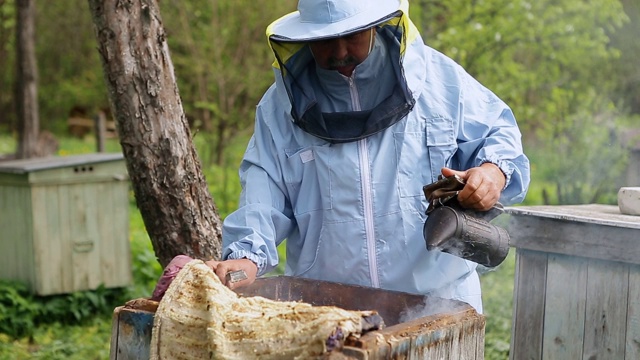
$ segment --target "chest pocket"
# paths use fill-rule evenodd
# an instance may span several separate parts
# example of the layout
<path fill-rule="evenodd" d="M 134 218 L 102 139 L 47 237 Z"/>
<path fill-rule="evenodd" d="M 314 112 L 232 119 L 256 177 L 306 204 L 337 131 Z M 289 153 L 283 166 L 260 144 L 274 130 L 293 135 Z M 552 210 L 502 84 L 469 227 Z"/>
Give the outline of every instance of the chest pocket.
<path fill-rule="evenodd" d="M 331 150 L 329 146 L 314 146 L 298 149 L 285 149 L 285 153 L 287 160 L 285 165 L 287 168 L 283 170 L 284 178 L 287 188 L 291 204 L 295 215 L 298 215 L 314 211 L 331 209 Z"/>
<path fill-rule="evenodd" d="M 394 132 L 394 138 L 396 149 L 396 156 L 398 164 L 398 181 L 400 197 L 424 197 L 423 186 L 436 180 L 442 167 L 450 165 L 451 160 L 457 148 L 456 139 L 452 120 L 441 117 L 433 117 L 425 121 L 425 125 L 420 131 L 408 132 Z"/>

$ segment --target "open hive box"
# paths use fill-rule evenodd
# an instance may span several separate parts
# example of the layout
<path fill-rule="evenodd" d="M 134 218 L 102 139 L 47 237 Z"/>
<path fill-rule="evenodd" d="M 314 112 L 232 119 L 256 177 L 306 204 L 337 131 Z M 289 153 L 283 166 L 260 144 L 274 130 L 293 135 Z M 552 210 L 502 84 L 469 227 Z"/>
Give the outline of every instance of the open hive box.
<path fill-rule="evenodd" d="M 251 286 L 237 290 L 241 296 L 260 296 L 270 299 L 282 301 L 301 301 L 320 306 L 335 306 L 349 310 L 376 310 L 383 318 L 386 325 L 384 329 L 368 332 L 353 343 L 329 354 L 324 358 L 335 359 L 463 359 L 476 360 L 484 358 L 484 335 L 485 319 L 467 304 L 457 301 L 385 290 L 284 276 L 257 279 Z M 117 307 L 114 312 L 111 345 L 111 359 L 148 359 L 154 316 L 154 311 Z"/>

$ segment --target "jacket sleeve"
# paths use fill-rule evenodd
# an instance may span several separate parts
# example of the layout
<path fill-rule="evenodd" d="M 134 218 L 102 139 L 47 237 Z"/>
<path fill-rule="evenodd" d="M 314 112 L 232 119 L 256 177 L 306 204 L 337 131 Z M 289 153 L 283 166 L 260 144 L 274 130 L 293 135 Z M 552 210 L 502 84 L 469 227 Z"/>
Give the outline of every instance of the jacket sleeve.
<path fill-rule="evenodd" d="M 506 184 L 500 199 L 501 203 L 506 205 L 521 202 L 526 195 L 530 180 L 530 172 L 529 161 L 523 152 L 521 134 L 512 111 L 503 101 L 460 68 L 460 76 L 461 82 L 457 140 L 458 148 L 454 160 L 454 165 L 460 169 L 468 169 L 489 162 L 496 164 L 506 176 Z"/>
<path fill-rule="evenodd" d="M 238 209 L 226 217 L 223 223 L 223 259 L 231 259 L 248 258 L 258 265 L 258 275 L 262 275 L 276 267 L 278 263 L 277 245 L 285 239 L 293 229 L 294 223 L 292 211 L 286 196 L 286 189 L 282 178 L 276 150 L 268 128 L 260 118 L 260 109 L 258 108 L 255 132 L 248 145 L 241 164 L 239 173 L 242 189 Z"/>

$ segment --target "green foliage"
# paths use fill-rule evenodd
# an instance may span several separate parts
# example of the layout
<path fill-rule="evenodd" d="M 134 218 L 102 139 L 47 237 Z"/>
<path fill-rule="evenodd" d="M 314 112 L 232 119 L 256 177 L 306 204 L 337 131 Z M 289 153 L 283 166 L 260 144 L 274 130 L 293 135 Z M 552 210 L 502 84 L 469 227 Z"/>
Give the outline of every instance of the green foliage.
<path fill-rule="evenodd" d="M 207 141 L 210 145 L 209 152 L 203 158 L 203 163 L 224 166 L 225 149 L 238 133 L 252 126 L 254 118 L 255 106 L 266 89 L 273 81 L 271 66 L 273 58 L 266 41 L 265 30 L 270 22 L 287 12 L 295 10 L 296 1 L 241 0 L 221 1 L 194 0 L 185 2 L 161 2 L 160 4 L 176 71 L 184 108 L 193 126 L 207 133 Z"/>
<path fill-rule="evenodd" d="M 0 142 L 0 154 L 7 154 L 15 152 L 17 144 L 17 140 L 12 136 L 0 136 L 1 141 Z M 0 135 L 2 135 L 1 132 Z"/>
<path fill-rule="evenodd" d="M 427 43 L 455 59 L 468 71 L 504 99 L 515 111 L 522 128 L 527 132 L 558 122 L 573 114 L 590 100 L 587 96 L 595 90 L 605 98 L 615 84 L 609 75 L 615 70 L 611 67 L 611 60 L 619 56 L 619 51 L 610 47 L 608 34 L 619 28 L 627 18 L 618 0 L 598 0 L 586 2 L 581 0 L 535 1 L 490 0 L 469 2 L 464 0 L 442 1 L 418 1 L 422 9 L 422 24 Z"/>
<path fill-rule="evenodd" d="M 640 3 L 636 0 L 622 0 L 625 12 L 631 20 L 623 26 L 620 30 L 615 32 L 610 35 L 612 39 L 612 46 L 621 50 L 621 56 L 612 66 L 618 70 L 613 74 L 614 80 L 618 85 L 614 93 L 620 107 L 624 109 L 628 109 L 634 114 L 640 114 L 640 68 L 637 64 L 640 57 L 640 41 L 638 41 L 638 34 L 640 34 Z"/>
<path fill-rule="evenodd" d="M 97 146 L 95 135 L 88 135 L 84 138 L 79 138 L 61 137 L 57 139 L 60 144 L 59 149 L 55 156 L 64 156 L 82 154 L 96 152 Z M 16 134 L 7 134 L 0 132 L 0 155 L 7 154 L 15 152 L 17 144 Z M 108 139 L 105 143 L 105 152 L 112 153 L 117 153 L 122 151 L 117 139 Z"/>
<path fill-rule="evenodd" d="M 82 324 L 73 325 L 54 323 L 36 328 L 32 336 L 18 339 L 12 339 L 7 335 L 0 333 L 0 360 L 33 359 L 62 360 L 84 360 L 91 359 L 100 360 L 109 358 L 109 341 L 111 330 L 111 321 L 110 316 L 104 316 L 96 315 Z"/>
<path fill-rule="evenodd" d="M 132 298 L 149 297 L 151 294 L 163 270 L 156 257 L 149 237 L 147 233 L 139 210 L 132 204 L 130 208 L 130 241 L 132 257 L 132 268 L 134 283 L 129 289 L 128 296 Z M 134 198 L 132 193 L 131 198 Z"/>
<path fill-rule="evenodd" d="M 537 155 L 539 176 L 533 176 L 552 187 L 544 189 L 541 202 L 558 204 L 614 201 L 618 184 L 615 180 L 623 173 L 627 151 L 616 137 L 616 125 L 624 115 L 623 110 L 616 108 L 615 89 L 620 85 L 612 75 L 618 71 L 615 60 L 620 57 L 620 50 L 611 47 L 609 34 L 614 34 L 628 19 L 619 0 L 597 0 L 586 2 L 581 0 L 539 1 L 483 0 L 470 3 L 464 0 L 455 0 L 446 2 L 425 0 L 417 2 L 421 10 L 416 13 L 428 43 L 456 60 L 468 71 L 500 96 L 513 108 L 524 136 L 525 145 Z"/>
<path fill-rule="evenodd" d="M 2 22 L 0 22 L 0 28 L 5 29 L 11 29 L 15 27 L 15 16 L 16 10 L 14 0 L 0 0 L 0 19 L 2 19 Z M 5 44 L 3 45 L 7 46 L 10 44 Z"/>
<path fill-rule="evenodd" d="M 36 35 L 37 43 L 36 49 L 39 71 L 39 95 L 41 127 L 63 135 L 66 128 L 66 121 L 72 108 L 81 108 L 87 112 L 87 117 L 93 116 L 99 108 L 109 108 L 106 85 L 104 81 L 90 13 L 87 0 L 68 0 L 66 1 L 42 1 L 37 3 Z"/>
<path fill-rule="evenodd" d="M 35 327 L 35 318 L 40 314 L 40 307 L 31 301 L 27 287 L 21 283 L 13 283 L 4 281 L 0 281 L 0 332 L 12 335 L 17 337 L 27 335 L 31 333 Z"/>
<path fill-rule="evenodd" d="M 510 1 L 500 0 L 464 1 L 417 0 L 411 2 L 412 17 L 422 30 L 428 44 L 442 51 L 462 64 L 466 69 L 508 102 L 514 109 L 528 144 L 538 145 L 554 131 L 563 128 L 562 124 L 593 100 L 591 93 L 610 100 L 623 111 L 640 106 L 637 95 L 638 81 L 636 62 L 640 49 L 635 30 L 640 26 L 640 7 L 632 0 L 613 0 Z M 184 2 L 160 2 L 184 108 L 193 127 L 206 135 L 209 146 L 201 154 L 204 164 L 216 163 L 224 168 L 229 144 L 238 134 L 251 128 L 255 104 L 273 79 L 270 67 L 272 59 L 263 31 L 270 21 L 295 8 L 296 0 L 275 3 L 263 1 L 218 1 L 192 0 Z M 106 92 L 86 0 L 67 0 L 38 3 L 37 46 L 40 74 L 40 110 L 42 127 L 62 134 L 69 111 L 75 106 L 84 107 L 90 117 L 96 109 L 107 107 Z M 0 125 L 11 125 L 10 130 L 15 128 L 13 121 L 14 36 L 13 32 L 15 5 L 13 0 L 0 1 L 0 38 L 5 50 L 0 50 Z M 556 153 L 557 149 L 550 148 L 545 151 Z"/>
<path fill-rule="evenodd" d="M 273 269 L 269 275 L 282 275 L 285 273 L 286 257 L 286 239 L 277 247 L 278 255 L 280 260 L 276 268 L 274 270 Z"/>
<path fill-rule="evenodd" d="M 614 112 L 604 110 L 599 112 L 591 106 L 564 120 L 562 125 L 563 129 L 556 130 L 552 135 L 541 140 L 540 147 L 546 149 L 552 148 L 556 150 L 553 154 L 546 152 L 539 152 L 537 156 L 538 164 L 544 164 L 544 168 L 539 168 L 538 178 L 550 186 L 543 190 L 544 197 L 543 201 L 547 204 L 571 204 L 594 203 L 617 204 L 617 190 L 622 184 L 623 175 L 628 163 L 629 150 L 621 140 L 625 130 L 625 118 Z"/>
<path fill-rule="evenodd" d="M 102 287 L 92 291 L 84 291 L 67 294 L 42 297 L 33 295 L 23 283 L 0 281 L 0 332 L 15 338 L 32 336 L 36 327 L 56 322 L 64 324 L 77 324 L 87 320 L 98 314 L 106 315 L 112 311 L 116 304 L 121 304 L 125 296 L 121 289 L 106 289 Z"/>
<path fill-rule="evenodd" d="M 209 190 L 215 202 L 219 214 L 222 220 L 231 212 L 237 208 L 241 188 L 239 179 L 238 170 L 245 149 L 250 135 L 244 134 L 236 137 L 228 144 L 227 149 L 224 153 L 221 165 L 211 158 L 216 158 L 214 145 L 211 141 L 210 135 L 202 132 L 197 132 L 193 139 L 202 163 L 203 163 L 203 171 L 209 185 Z"/>
<path fill-rule="evenodd" d="M 501 360 L 508 359 L 510 344 L 513 302 L 514 275 L 515 273 L 515 255 L 513 250 L 501 265 L 496 268 L 486 272 L 480 276 L 483 296 L 483 300 L 484 314 L 486 318 L 485 337 L 485 360 Z"/>

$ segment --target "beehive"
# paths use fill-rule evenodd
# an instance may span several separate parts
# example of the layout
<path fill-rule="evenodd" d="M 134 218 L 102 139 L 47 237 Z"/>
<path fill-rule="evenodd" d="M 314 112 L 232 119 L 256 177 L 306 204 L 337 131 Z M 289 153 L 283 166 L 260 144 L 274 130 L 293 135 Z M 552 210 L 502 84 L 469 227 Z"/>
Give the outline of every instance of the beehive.
<path fill-rule="evenodd" d="M 262 296 L 269 299 L 284 301 L 302 301 L 319 306 L 336 306 L 349 310 L 376 310 L 383 318 L 388 327 L 367 333 L 356 342 L 348 344 L 340 352 L 327 354 L 327 359 L 359 359 L 363 360 L 388 359 L 453 359 L 480 360 L 484 358 L 484 338 L 485 318 L 467 304 L 457 301 L 358 286 L 284 276 L 257 279 L 251 286 L 238 291 L 243 296 Z M 153 309 L 121 307 L 114 310 L 111 345 L 111 360 L 123 360 L 149 358 L 152 327 L 155 313 Z M 137 300 L 133 303 L 145 303 Z"/>
<path fill-rule="evenodd" d="M 510 358 L 514 360 L 525 359 L 640 359 L 640 238 L 640 216 L 622 215 L 617 206 L 594 204 L 552 206 L 524 206 L 507 209 L 511 216 L 509 228 L 512 244 L 516 249 L 516 260 L 513 319 Z"/>
<path fill-rule="evenodd" d="M 128 233 L 128 178 L 123 156 L 119 154 L 90 154 L 62 157 L 54 157 L 0 162 L 0 248 L 0 278 L 25 282 L 37 295 L 47 295 L 94 289 L 102 285 L 106 287 L 121 287 L 131 283 L 131 264 Z"/>

